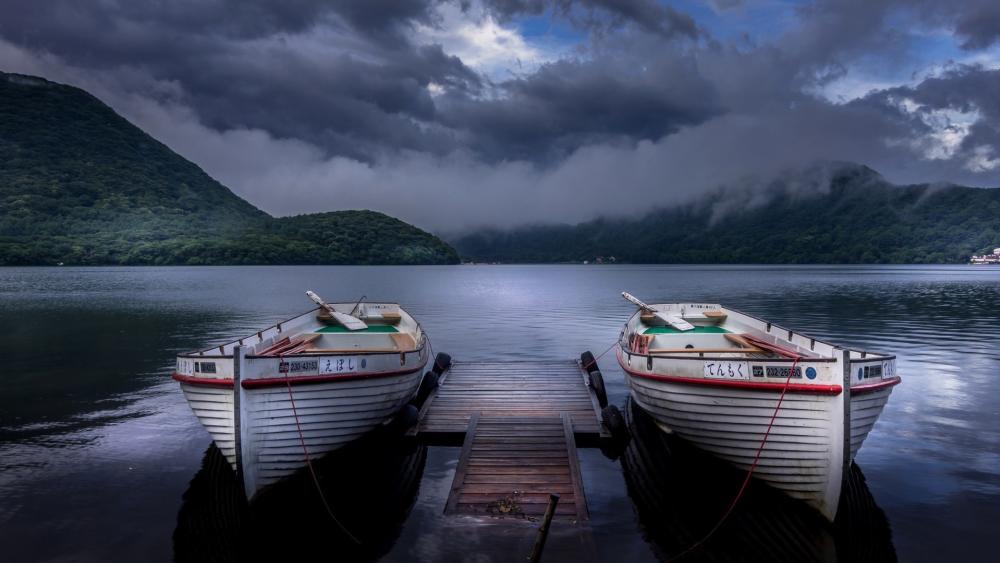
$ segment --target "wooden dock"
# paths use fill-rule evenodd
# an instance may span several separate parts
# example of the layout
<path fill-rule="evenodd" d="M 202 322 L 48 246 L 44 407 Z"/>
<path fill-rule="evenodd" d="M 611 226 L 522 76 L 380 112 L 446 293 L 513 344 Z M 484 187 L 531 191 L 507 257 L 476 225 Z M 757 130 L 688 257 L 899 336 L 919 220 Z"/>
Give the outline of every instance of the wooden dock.
<path fill-rule="evenodd" d="M 430 396 L 421 410 L 418 425 L 410 432 L 423 442 L 441 445 L 462 445 L 462 451 L 446 508 L 447 513 L 508 517 L 541 517 L 551 493 L 561 496 L 555 517 L 580 522 L 589 519 L 576 451 L 577 443 L 595 445 L 609 436 L 600 421 L 600 407 L 587 382 L 587 374 L 576 361 L 546 362 L 456 363 L 440 377 L 438 390 Z"/>

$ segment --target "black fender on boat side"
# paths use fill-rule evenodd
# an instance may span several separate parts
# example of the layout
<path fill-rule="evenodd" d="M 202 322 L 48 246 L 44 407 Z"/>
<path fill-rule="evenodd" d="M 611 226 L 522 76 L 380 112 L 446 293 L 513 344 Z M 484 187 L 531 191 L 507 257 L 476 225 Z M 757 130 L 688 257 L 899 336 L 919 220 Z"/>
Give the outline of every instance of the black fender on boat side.
<path fill-rule="evenodd" d="M 403 434 L 417 423 L 419 419 L 419 409 L 411 403 L 407 403 L 400 408 L 394 415 L 392 420 L 389 424 L 390 430 L 395 434 Z"/>
<path fill-rule="evenodd" d="M 589 372 L 588 377 L 588 384 L 593 390 L 599 405 L 602 409 L 608 406 L 608 401 L 605 384 L 604 383 L 602 373 L 598 370 Z"/>
<path fill-rule="evenodd" d="M 630 441 L 631 437 L 628 427 L 622 414 L 616 405 L 608 405 L 601 410 L 601 422 L 611 435 L 610 439 L 603 440 L 600 447 L 602 454 L 609 459 L 616 460 L 620 457 L 623 451 Z"/>
<path fill-rule="evenodd" d="M 416 395 L 411 403 L 413 405 L 419 410 L 424 404 L 431 393 L 438 387 L 439 375 L 433 371 L 426 371 L 422 379 Z"/>
<path fill-rule="evenodd" d="M 452 363 L 452 359 L 450 355 L 442 352 L 437 354 L 434 361 L 434 365 L 432 369 L 436 374 L 441 375 L 450 367 Z"/>

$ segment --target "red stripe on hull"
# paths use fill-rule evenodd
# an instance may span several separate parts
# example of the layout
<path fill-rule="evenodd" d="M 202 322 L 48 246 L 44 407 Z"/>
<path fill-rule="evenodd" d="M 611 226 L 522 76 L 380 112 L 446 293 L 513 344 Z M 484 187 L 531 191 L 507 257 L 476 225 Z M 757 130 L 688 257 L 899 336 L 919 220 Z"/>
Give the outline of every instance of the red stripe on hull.
<path fill-rule="evenodd" d="M 215 387 L 224 387 L 233 388 L 233 379 L 195 377 L 183 375 L 176 372 L 172 374 L 172 378 L 178 382 L 196 385 Z"/>
<path fill-rule="evenodd" d="M 901 378 L 897 376 L 892 379 L 882 381 L 878 383 L 851 387 L 850 391 L 852 395 L 863 394 L 894 386 L 901 382 Z"/>
<path fill-rule="evenodd" d="M 737 381 L 727 380 L 715 380 L 656 374 L 651 374 L 635 371 L 627 367 L 622 361 L 621 351 L 618 351 L 619 366 L 631 376 L 671 383 L 708 386 L 722 388 L 735 388 L 749 390 L 766 391 L 779 393 L 787 386 L 783 383 L 767 383 L 741 380 Z M 787 392 L 791 393 L 829 395 L 839 395 L 843 390 L 842 385 L 813 385 L 797 383 L 788 383 Z"/>
<path fill-rule="evenodd" d="M 363 379 L 372 379 L 386 377 L 406 375 L 420 371 L 425 367 L 426 362 L 417 367 L 405 370 L 399 370 L 388 372 L 376 372 L 339 375 L 335 374 L 311 376 L 279 377 L 243 380 L 241 384 L 244 389 L 253 389 L 291 385 L 297 386 L 324 383 L 338 381 L 347 381 Z"/>

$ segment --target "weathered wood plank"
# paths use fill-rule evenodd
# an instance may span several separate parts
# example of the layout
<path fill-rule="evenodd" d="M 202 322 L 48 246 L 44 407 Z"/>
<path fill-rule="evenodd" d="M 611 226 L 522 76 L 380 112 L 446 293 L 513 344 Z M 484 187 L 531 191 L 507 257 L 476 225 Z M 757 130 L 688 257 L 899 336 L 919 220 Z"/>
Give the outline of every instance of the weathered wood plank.
<path fill-rule="evenodd" d="M 445 512 L 512 517 L 536 517 L 545 511 L 549 494 L 559 494 L 561 498 L 556 517 L 580 521 L 588 519 L 574 446 L 571 417 L 564 413 L 558 417 L 537 418 L 515 424 L 508 418 L 486 416 L 475 412 L 470 422 Z M 551 435 L 542 438 L 534 437 L 532 431 L 545 431 Z"/>
<path fill-rule="evenodd" d="M 461 486 L 464 481 L 464 476 L 468 463 L 477 424 L 480 417 L 479 413 L 474 413 L 470 419 L 465 439 L 453 482 L 446 510 L 453 510 L 458 498 L 457 491 Z"/>
<path fill-rule="evenodd" d="M 557 518 L 585 521 L 588 514 L 574 441 L 580 436 L 599 437 L 603 431 L 596 402 L 578 362 L 540 362 L 454 363 L 440 380 L 441 384 L 423 406 L 415 433 L 418 437 L 445 436 L 448 442 L 464 435 L 461 452 L 446 507 L 446 513 L 538 517 L 546 510 L 550 493 L 561 497 L 556 513 Z"/>
<path fill-rule="evenodd" d="M 574 489 L 574 498 L 577 508 L 577 513 L 580 520 L 589 520 L 589 515 L 585 499 L 582 481 L 574 439 L 574 434 L 571 421 L 569 417 L 566 413 L 562 413 L 561 417 L 565 429 L 566 441 L 569 459 L 569 465 L 571 473 L 571 479 Z"/>
<path fill-rule="evenodd" d="M 421 410 L 419 423 L 413 434 L 455 434 L 465 432 L 471 412 L 481 412 L 482 416 L 490 418 L 507 417 L 510 424 L 534 424 L 537 418 L 558 417 L 561 412 L 570 412 L 576 435 L 599 436 L 602 430 L 592 394 L 586 384 L 586 378 L 576 361 L 539 362 L 521 361 L 474 363 L 455 362 L 441 379 L 441 384 Z M 551 427 L 541 436 L 550 437 Z M 530 428 L 522 427 L 523 433 L 531 432 Z"/>

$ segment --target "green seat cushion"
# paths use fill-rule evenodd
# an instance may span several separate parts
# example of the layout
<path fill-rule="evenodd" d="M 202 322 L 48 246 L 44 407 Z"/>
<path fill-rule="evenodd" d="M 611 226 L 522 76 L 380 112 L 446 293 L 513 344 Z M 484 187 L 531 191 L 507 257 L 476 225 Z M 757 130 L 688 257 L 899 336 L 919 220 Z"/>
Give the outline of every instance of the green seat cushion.
<path fill-rule="evenodd" d="M 681 331 L 669 326 L 658 326 L 649 328 L 644 331 L 643 334 L 673 334 L 712 333 L 728 333 L 729 331 L 718 326 L 711 325 L 709 326 L 695 326 L 693 330 Z"/>
<path fill-rule="evenodd" d="M 398 331 L 395 327 L 388 325 L 368 325 L 366 329 L 354 331 L 349 330 L 341 325 L 329 325 L 314 331 L 317 333 L 387 333 L 397 333 Z"/>

